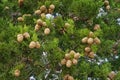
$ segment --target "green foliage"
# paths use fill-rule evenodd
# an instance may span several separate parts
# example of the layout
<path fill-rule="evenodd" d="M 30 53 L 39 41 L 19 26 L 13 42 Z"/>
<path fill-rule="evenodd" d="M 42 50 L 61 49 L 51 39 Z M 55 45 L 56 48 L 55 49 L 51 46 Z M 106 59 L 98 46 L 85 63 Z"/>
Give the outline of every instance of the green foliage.
<path fill-rule="evenodd" d="M 95 30 L 94 34 L 96 37 L 100 37 L 100 38 L 104 36 L 104 34 L 102 30 L 100 29 L 96 31 Z"/>
<path fill-rule="evenodd" d="M 113 25 L 110 26 L 110 25 L 107 27 L 103 27 L 103 31 L 104 35 L 105 38 L 113 40 L 113 39 L 117 39 L 115 40 L 119 39 L 120 36 L 118 35 L 120 31 L 120 29 L 117 27 L 119 26 Z M 110 35 L 109 36 L 109 34 L 110 34 Z"/>
<path fill-rule="evenodd" d="M 82 38 L 86 36 L 88 36 L 88 35 L 90 31 L 89 29 L 85 28 L 83 30 L 82 28 L 79 32 L 80 37 L 82 37 Z"/>
<path fill-rule="evenodd" d="M 99 8 L 101 4 L 101 0 L 97 1 L 91 0 L 75 0 L 77 1 L 73 1 L 72 5 L 70 7 L 71 12 L 72 12 L 76 15 L 80 17 L 82 19 L 89 19 L 95 17 L 98 12 L 98 8 Z M 99 4 L 99 5 L 98 6 L 98 4 Z M 84 7 L 84 8 L 83 9 L 83 7 Z"/>
<path fill-rule="evenodd" d="M 46 41 L 43 46 L 44 50 L 48 50 L 47 51 L 54 49 L 58 47 L 59 40 L 56 38 L 55 38 L 50 41 Z"/>
<path fill-rule="evenodd" d="M 109 73 L 111 69 L 111 65 L 108 63 L 104 64 L 100 65 L 102 66 L 97 66 L 93 67 L 93 71 L 95 72 L 93 72 L 95 75 L 95 77 L 99 77 L 103 79 L 106 79 L 108 74 Z"/>
<path fill-rule="evenodd" d="M 81 62 L 79 67 L 80 69 L 79 68 L 81 76 L 88 76 L 88 73 L 89 75 L 91 71 L 90 66 L 90 64 L 84 61 L 82 62 Z"/>
<path fill-rule="evenodd" d="M 93 52 L 97 52 L 98 51 L 98 47 L 97 46 L 99 45 L 94 45 L 94 43 L 91 47 L 91 50 L 92 48 Z"/>
<path fill-rule="evenodd" d="M 68 19 L 68 21 L 67 22 L 71 25 L 67 28 L 66 32 L 69 34 L 73 34 L 74 30 L 74 23 L 72 19 Z"/>
<path fill-rule="evenodd" d="M 114 41 L 110 40 L 102 40 L 102 42 L 100 46 L 99 47 L 98 52 L 97 50 L 98 54 L 99 54 L 103 56 L 104 54 L 104 56 L 107 55 L 105 56 L 110 56 L 111 52 L 112 46 L 114 43 Z M 108 55 L 108 54 L 109 54 L 110 55 Z"/>
<path fill-rule="evenodd" d="M 59 9 L 58 7 L 58 12 L 63 15 L 64 19 L 66 15 L 67 17 L 69 13 L 69 8 L 72 3 L 74 0 L 68 1 L 70 0 L 60 0 Z"/>
<path fill-rule="evenodd" d="M 63 21 L 62 17 L 57 17 L 54 21 L 56 25 L 57 29 L 61 29 L 64 25 L 64 21 Z"/>
<path fill-rule="evenodd" d="M 62 72 L 59 76 L 60 80 L 62 80 L 64 75 L 69 74 L 75 78 L 75 80 L 87 80 L 88 77 L 96 78 L 100 78 L 102 80 L 106 80 L 108 73 L 112 70 L 119 70 L 119 65 L 120 67 L 119 61 L 120 58 L 116 59 L 112 58 L 116 55 L 119 55 L 120 50 L 120 46 L 117 47 L 118 54 L 112 54 L 113 45 L 120 39 L 120 30 L 119 25 L 116 24 L 116 20 L 119 16 L 119 11 L 117 11 L 113 9 L 112 8 L 120 7 L 118 3 L 111 0 L 108 1 L 110 1 L 111 9 L 105 17 L 97 18 L 96 20 L 96 16 L 98 12 L 98 10 L 103 4 L 102 0 L 24 0 L 24 5 L 20 8 L 17 0 L 1 0 L 0 3 L 0 12 L 1 10 L 0 17 L 0 80 L 27 80 L 31 75 L 35 75 L 35 76 L 37 80 L 45 80 L 44 78 L 46 69 L 51 69 L 51 70 L 50 74 L 46 80 L 50 79 L 55 72 L 59 69 L 61 70 L 62 68 Z M 101 29 L 94 31 L 95 37 L 97 37 L 101 40 L 101 44 L 97 45 L 95 44 L 91 45 L 92 50 L 96 53 L 97 57 L 94 59 L 88 59 L 84 54 L 84 49 L 86 45 L 82 44 L 81 39 L 87 36 L 92 29 L 93 31 L 93 25 L 95 24 L 100 24 L 101 28 Z M 54 4 L 55 6 L 55 11 L 53 12 L 53 16 L 56 12 L 61 14 L 61 16 L 57 16 L 53 19 L 41 19 L 48 24 L 47 25 L 46 27 L 42 27 L 41 26 L 39 31 L 35 31 L 34 28 L 36 22 L 40 17 L 41 16 L 34 15 L 34 11 L 40 8 L 41 5 L 45 5 L 48 9 L 50 4 Z M 75 52 L 79 52 L 81 56 L 78 61 L 78 64 L 68 68 L 64 66 L 61 66 L 60 61 L 66 56 L 64 55 L 70 51 L 70 50 L 74 50 Z M 17 40 L 17 35 L 20 34 L 24 34 L 22 33 L 27 32 L 32 36 L 28 39 L 24 39 L 20 44 Z M 30 50 L 29 45 L 31 41 L 38 41 L 40 44 L 40 49 L 36 49 L 36 48 L 31 49 Z M 111 59 L 108 63 L 105 62 L 99 65 L 95 63 L 98 61 L 98 57 L 106 58 Z M 69 14 L 73 14 L 73 16 L 76 16 L 82 20 L 84 21 L 74 21 L 71 17 L 70 19 Z M 14 72 L 17 68 L 18 69 L 22 72 L 21 73 L 19 77 L 14 77 Z M 48 63 L 44 63 L 43 60 L 43 52 L 47 52 L 47 55 Z M 50 30 L 50 34 L 46 35 L 44 34 L 44 30 L 45 28 L 49 28 Z M 20 15 L 24 18 L 24 22 L 18 22 L 17 19 Z M 92 25 L 88 25 L 84 20 L 93 20 L 93 24 Z M 115 78 L 115 80 L 119 80 L 119 78 L 120 72 L 119 71 Z M 70 25 L 69 27 L 65 28 L 65 23 L 69 23 Z M 32 16 L 26 16 L 23 14 L 29 14 Z M 91 60 L 91 62 L 88 61 Z M 5 8 L 7 7 L 8 9 Z"/>

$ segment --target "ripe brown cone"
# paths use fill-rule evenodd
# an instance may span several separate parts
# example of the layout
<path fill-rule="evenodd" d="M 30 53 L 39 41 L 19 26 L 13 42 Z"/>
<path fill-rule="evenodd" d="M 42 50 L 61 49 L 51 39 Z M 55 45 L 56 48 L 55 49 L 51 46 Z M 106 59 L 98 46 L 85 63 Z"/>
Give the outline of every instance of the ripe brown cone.
<path fill-rule="evenodd" d="M 42 17 L 43 19 L 46 17 L 45 13 L 42 13 L 41 15 L 41 19 Z"/>
<path fill-rule="evenodd" d="M 100 44 L 101 43 L 100 39 L 96 37 L 95 39 L 94 37 L 94 41 L 96 44 Z"/>
<path fill-rule="evenodd" d="M 30 38 L 30 36 L 28 32 L 26 32 L 22 35 L 26 38 Z"/>
<path fill-rule="evenodd" d="M 48 9 L 49 13 L 52 14 L 53 12 L 53 10 L 52 9 Z"/>
<path fill-rule="evenodd" d="M 14 74 L 16 77 L 20 76 L 20 70 L 18 69 L 17 68 L 14 72 Z"/>
<path fill-rule="evenodd" d="M 29 45 L 29 48 L 35 48 L 36 46 L 36 42 L 35 41 L 31 41 Z"/>
<path fill-rule="evenodd" d="M 68 77 L 71 75 L 68 74 L 66 75 L 65 75 L 63 80 L 68 80 Z"/>
<path fill-rule="evenodd" d="M 104 1 L 105 6 L 109 5 L 109 1 L 107 0 Z"/>
<path fill-rule="evenodd" d="M 41 11 L 40 10 L 36 10 L 34 13 L 37 15 L 40 15 L 41 13 Z"/>
<path fill-rule="evenodd" d="M 22 34 L 18 34 L 17 36 L 17 40 L 18 42 L 22 42 L 23 40 L 23 35 Z"/>
<path fill-rule="evenodd" d="M 72 56 L 73 56 L 77 53 L 73 50 L 71 50 L 69 54 Z"/>
<path fill-rule="evenodd" d="M 91 45 L 92 43 L 93 45 L 93 38 L 88 38 L 87 43 Z"/>
<path fill-rule="evenodd" d="M 46 27 L 47 25 L 47 23 L 45 22 L 43 22 L 43 26 Z"/>
<path fill-rule="evenodd" d="M 38 19 L 37 22 L 38 25 L 42 26 L 43 25 L 43 21 L 40 19 Z"/>
<path fill-rule="evenodd" d="M 61 61 L 61 65 L 65 65 L 66 63 L 66 59 L 62 59 Z"/>
<path fill-rule="evenodd" d="M 71 60 L 67 60 L 66 64 L 66 68 L 67 66 L 68 68 L 72 66 L 72 61 Z"/>
<path fill-rule="evenodd" d="M 40 44 L 37 40 L 36 44 L 36 48 L 40 48 Z"/>
<path fill-rule="evenodd" d="M 88 37 L 85 37 L 82 39 L 82 43 L 87 43 Z"/>
<path fill-rule="evenodd" d="M 55 5 L 52 4 L 48 7 L 52 10 L 56 9 L 55 8 Z"/>
<path fill-rule="evenodd" d="M 44 33 L 46 35 L 50 34 L 50 29 L 49 28 L 45 28 Z"/>
<path fill-rule="evenodd" d="M 94 58 L 95 57 L 94 52 L 90 52 L 88 56 L 91 58 Z"/>
<path fill-rule="evenodd" d="M 90 47 L 86 47 L 85 49 L 85 53 L 86 51 L 87 53 L 91 51 L 91 48 Z"/>
<path fill-rule="evenodd" d="M 39 30 L 41 26 L 37 24 L 35 26 L 35 31 L 39 31 Z"/>
<path fill-rule="evenodd" d="M 111 6 L 110 8 L 110 5 L 107 5 L 106 8 L 108 10 L 110 10 Z"/>
<path fill-rule="evenodd" d="M 65 55 L 65 59 L 68 59 L 66 60 L 70 59 L 71 55 L 68 53 L 66 54 Z"/>
<path fill-rule="evenodd" d="M 89 37 L 94 37 L 94 34 L 91 30 L 89 33 Z"/>
<path fill-rule="evenodd" d="M 72 63 L 75 65 L 79 62 L 75 59 L 72 59 Z"/>
<path fill-rule="evenodd" d="M 41 12 L 45 12 L 46 10 L 46 6 L 44 5 L 43 4 L 40 8 Z"/>
<path fill-rule="evenodd" d="M 80 58 L 80 54 L 78 53 L 77 52 L 74 56 L 75 60 L 76 59 Z"/>
<path fill-rule="evenodd" d="M 98 24 L 97 24 L 94 26 L 94 30 L 96 30 L 100 29 L 100 25 Z"/>
<path fill-rule="evenodd" d="M 23 22 L 24 21 L 23 17 L 19 17 L 16 19 L 20 22 Z"/>

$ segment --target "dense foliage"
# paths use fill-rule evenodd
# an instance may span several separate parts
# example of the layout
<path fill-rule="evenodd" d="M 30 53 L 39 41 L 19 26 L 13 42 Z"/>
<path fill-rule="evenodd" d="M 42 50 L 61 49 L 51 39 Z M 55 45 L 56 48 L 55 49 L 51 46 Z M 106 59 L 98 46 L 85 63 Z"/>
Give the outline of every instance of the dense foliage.
<path fill-rule="evenodd" d="M 120 4 L 119 0 L 109 0 L 110 9 L 106 8 L 105 2 L 102 0 L 23 0 L 23 3 L 20 3 L 16 0 L 1 0 L 0 3 L 0 60 L 0 80 L 29 80 L 30 76 L 34 76 L 38 80 L 73 80 L 73 79 L 64 79 L 66 74 L 68 76 L 74 77 L 75 80 L 87 80 L 89 76 L 93 79 L 107 80 L 111 71 L 115 71 L 115 76 L 112 80 L 120 80 L 120 62 L 119 64 L 120 56 L 120 30 L 120 26 L 117 20 L 120 16 Z M 77 58 L 77 65 L 65 65 L 67 66 L 61 64 L 61 60 L 65 58 L 65 55 L 74 50 L 74 54 L 69 60 L 69 62 L 75 58 L 74 55 L 80 53 L 80 58 Z M 83 43 L 82 40 L 84 37 L 89 36 L 89 32 L 93 32 L 93 36 L 89 38 L 96 38 L 100 40 L 100 44 L 93 44 L 95 43 L 89 44 Z M 85 53 L 85 48 L 89 46 L 94 53 L 92 56 Z M 39 10 L 44 4 L 48 10 L 48 11 L 39 14 L 36 10 L 40 11 Z M 25 32 L 29 33 L 29 37 L 23 37 L 22 41 L 19 41 L 18 34 L 22 34 L 27 33 Z M 99 9 L 102 7 L 107 14 L 99 17 L 97 17 L 99 13 Z M 41 25 L 38 30 L 34 27 L 38 25 L 38 20 L 43 22 L 47 24 Z M 39 43 L 37 48 L 29 45 L 32 41 Z M 49 11 L 51 4 L 55 5 L 55 8 L 53 12 Z M 96 31 L 95 25 L 100 26 Z M 59 79 L 54 79 L 57 75 Z M 17 71 L 17 77 L 16 74 L 16 69 Z M 50 16 L 55 16 L 54 18 Z M 45 16 L 48 15 L 49 13 L 49 16 Z"/>

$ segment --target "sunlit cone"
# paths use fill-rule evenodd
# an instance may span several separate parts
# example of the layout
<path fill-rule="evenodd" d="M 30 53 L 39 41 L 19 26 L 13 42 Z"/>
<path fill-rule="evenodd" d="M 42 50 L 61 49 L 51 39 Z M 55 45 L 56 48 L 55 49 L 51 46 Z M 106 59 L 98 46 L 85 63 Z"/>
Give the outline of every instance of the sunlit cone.
<path fill-rule="evenodd" d="M 23 22 L 24 20 L 24 18 L 23 17 L 19 17 L 16 19 L 20 22 Z"/>
<path fill-rule="evenodd" d="M 30 38 L 30 34 L 27 32 L 26 32 L 23 34 L 24 38 Z"/>
<path fill-rule="evenodd" d="M 46 10 L 46 6 L 44 5 L 43 4 L 40 8 L 41 12 L 45 12 Z"/>
<path fill-rule="evenodd" d="M 94 41 L 96 44 L 100 44 L 101 43 L 100 39 L 96 37 L 95 39 L 94 37 Z"/>
<path fill-rule="evenodd" d="M 94 34 L 91 30 L 89 33 L 89 37 L 94 37 Z"/>
<path fill-rule="evenodd" d="M 72 61 L 71 60 L 67 60 L 66 64 L 66 68 L 67 66 L 68 68 L 72 66 Z"/>
<path fill-rule="evenodd" d="M 71 55 L 68 53 L 65 54 L 65 59 L 68 59 L 66 60 L 70 59 Z"/>
<path fill-rule="evenodd" d="M 87 43 L 88 37 L 85 37 L 82 39 L 82 43 Z"/>
<path fill-rule="evenodd" d="M 17 36 L 17 40 L 18 42 L 22 42 L 24 37 L 23 38 L 23 34 L 18 34 Z"/>
<path fill-rule="evenodd" d="M 87 53 L 91 51 L 91 48 L 89 47 L 85 47 L 85 52 L 87 52 Z"/>
<path fill-rule="evenodd" d="M 75 66 L 78 62 L 78 60 L 76 59 L 72 59 L 72 62 Z"/>
<path fill-rule="evenodd" d="M 37 24 L 35 26 L 35 31 L 39 31 L 39 30 L 41 26 Z"/>
<path fill-rule="evenodd" d="M 100 29 L 100 25 L 99 24 L 95 24 L 94 29 L 95 30 L 99 30 Z"/>
<path fill-rule="evenodd" d="M 72 50 L 68 53 L 72 56 L 73 56 L 77 53 L 73 50 Z"/>
<path fill-rule="evenodd" d="M 43 21 L 40 19 L 38 19 L 37 22 L 38 25 L 42 26 L 43 25 Z"/>
<path fill-rule="evenodd" d="M 40 44 L 37 40 L 36 44 L 36 48 L 40 48 Z"/>
<path fill-rule="evenodd" d="M 41 11 L 40 10 L 36 10 L 34 13 L 37 15 L 40 15 L 41 13 Z"/>
<path fill-rule="evenodd" d="M 107 0 L 104 1 L 105 6 L 109 5 L 109 1 Z"/>
<path fill-rule="evenodd" d="M 66 63 L 66 59 L 62 59 L 61 61 L 61 65 L 65 65 Z"/>
<path fill-rule="evenodd" d="M 35 48 L 36 46 L 36 42 L 35 41 L 31 41 L 29 45 L 29 48 Z"/>
<path fill-rule="evenodd" d="M 50 34 L 50 29 L 49 28 L 45 28 L 44 33 L 46 35 Z"/>
<path fill-rule="evenodd" d="M 55 8 L 55 5 L 52 4 L 48 7 L 52 10 L 56 9 Z"/>
<path fill-rule="evenodd" d="M 80 57 L 80 53 L 76 53 L 74 56 L 75 59 L 79 59 Z"/>
<path fill-rule="evenodd" d="M 94 58 L 95 57 L 95 53 L 93 52 L 91 52 L 87 55 L 91 58 Z"/>
<path fill-rule="evenodd" d="M 88 38 L 87 43 L 91 45 L 92 43 L 93 45 L 93 38 Z"/>

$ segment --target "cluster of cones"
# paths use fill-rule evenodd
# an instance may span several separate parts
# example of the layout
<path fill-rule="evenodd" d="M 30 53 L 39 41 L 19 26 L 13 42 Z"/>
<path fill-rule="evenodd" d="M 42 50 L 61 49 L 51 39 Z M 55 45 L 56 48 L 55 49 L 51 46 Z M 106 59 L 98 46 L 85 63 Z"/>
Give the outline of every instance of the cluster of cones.
<path fill-rule="evenodd" d="M 52 14 L 54 12 L 55 6 L 56 5 L 51 4 L 48 9 L 45 5 L 40 6 L 40 8 L 33 13 L 40 16 L 41 16 L 42 19 L 46 18 L 46 14 Z M 46 22 L 42 21 L 44 20 L 38 19 L 36 24 L 35 27 L 35 31 L 40 31 L 38 30 L 42 27 L 47 27 L 47 26 Z M 47 35 L 50 33 L 50 29 L 49 28 L 45 28 L 44 30 L 44 34 Z"/>
<path fill-rule="evenodd" d="M 17 36 L 17 40 L 19 43 L 23 41 L 25 37 L 25 39 L 26 39 L 30 38 L 30 34 L 27 32 L 26 32 L 22 34 L 18 34 Z M 40 48 L 40 43 L 38 41 L 34 42 L 36 41 L 31 41 L 29 45 L 29 48 Z"/>
<path fill-rule="evenodd" d="M 64 65 L 69 68 L 73 65 L 76 65 L 78 62 L 79 57 L 80 59 L 80 54 L 75 52 L 76 51 L 72 50 L 68 53 L 66 53 L 64 59 L 61 60 L 61 65 Z M 74 80 L 74 78 L 68 74 L 64 76 L 64 80 Z"/>
<path fill-rule="evenodd" d="M 46 22 L 45 22 L 40 19 L 38 19 L 36 25 L 35 24 L 35 29 L 33 30 L 38 31 L 39 31 L 41 27 L 47 27 L 47 26 Z M 50 34 L 50 29 L 49 28 L 45 28 L 44 31 L 45 36 L 46 35 Z"/>
<path fill-rule="evenodd" d="M 104 5 L 106 9 L 106 10 L 110 10 L 110 8 L 109 1 L 107 0 L 104 1 Z"/>
<path fill-rule="evenodd" d="M 85 51 L 85 55 L 89 57 L 90 58 L 94 58 L 95 57 L 95 53 L 93 52 L 91 48 L 92 44 L 100 44 L 101 42 L 99 38 L 97 37 L 95 37 L 94 33 L 91 31 L 90 31 L 88 36 L 83 38 L 82 41 L 82 43 L 86 43 L 87 45 L 84 50 Z"/>
<path fill-rule="evenodd" d="M 45 18 L 47 16 L 44 14 L 47 14 L 47 12 L 51 14 L 51 12 L 52 14 L 55 8 L 55 7 L 52 3 L 47 10 L 47 7 L 44 5 L 42 5 L 39 10 L 36 10 L 35 13 L 37 15 L 41 15 L 42 18 Z M 42 21 L 44 20 L 38 19 L 36 23 L 35 28 L 34 30 L 37 31 L 39 31 L 41 27 L 46 27 L 44 30 L 44 34 L 46 35 L 50 34 L 50 30 L 51 29 L 47 28 L 47 26 L 46 22 Z M 28 32 L 23 33 L 25 34 L 18 34 L 17 36 L 17 40 L 18 42 L 22 42 L 24 38 L 30 38 L 30 36 Z M 29 45 L 29 48 L 40 48 L 40 43 L 37 41 L 31 41 Z M 19 22 L 23 22 L 24 20 L 24 16 L 32 16 L 28 14 L 24 15 L 22 17 L 18 17 L 17 19 Z M 18 0 L 19 5 L 23 5 L 24 0 L 23 2 L 23 0 Z"/>
<path fill-rule="evenodd" d="M 80 54 L 75 52 L 76 51 L 72 50 L 70 52 L 65 54 L 65 58 L 61 60 L 61 64 L 63 65 L 67 65 L 65 66 L 68 67 L 68 68 L 72 66 L 72 65 L 76 65 L 78 62 L 78 60 L 80 56 Z"/>
<path fill-rule="evenodd" d="M 17 21 L 20 22 L 24 22 L 24 17 L 31 16 L 31 14 L 24 14 L 24 15 L 17 18 Z"/>
<path fill-rule="evenodd" d="M 42 27 L 46 27 L 47 26 L 46 22 L 42 21 L 44 20 L 38 19 L 36 24 L 35 27 L 35 31 L 37 31 Z"/>
<path fill-rule="evenodd" d="M 22 34 L 18 34 L 17 36 L 17 40 L 18 42 L 22 42 L 24 38 L 26 39 L 30 38 L 30 34 L 27 32 L 26 32 Z"/>
<path fill-rule="evenodd" d="M 29 48 L 40 48 L 40 43 L 37 41 L 31 41 L 29 45 Z"/>
<path fill-rule="evenodd" d="M 51 4 L 48 9 L 45 5 L 40 6 L 40 8 L 34 12 L 34 14 L 39 15 L 43 18 L 45 18 L 45 15 L 48 14 L 52 14 L 54 12 L 55 6 L 56 5 Z"/>

